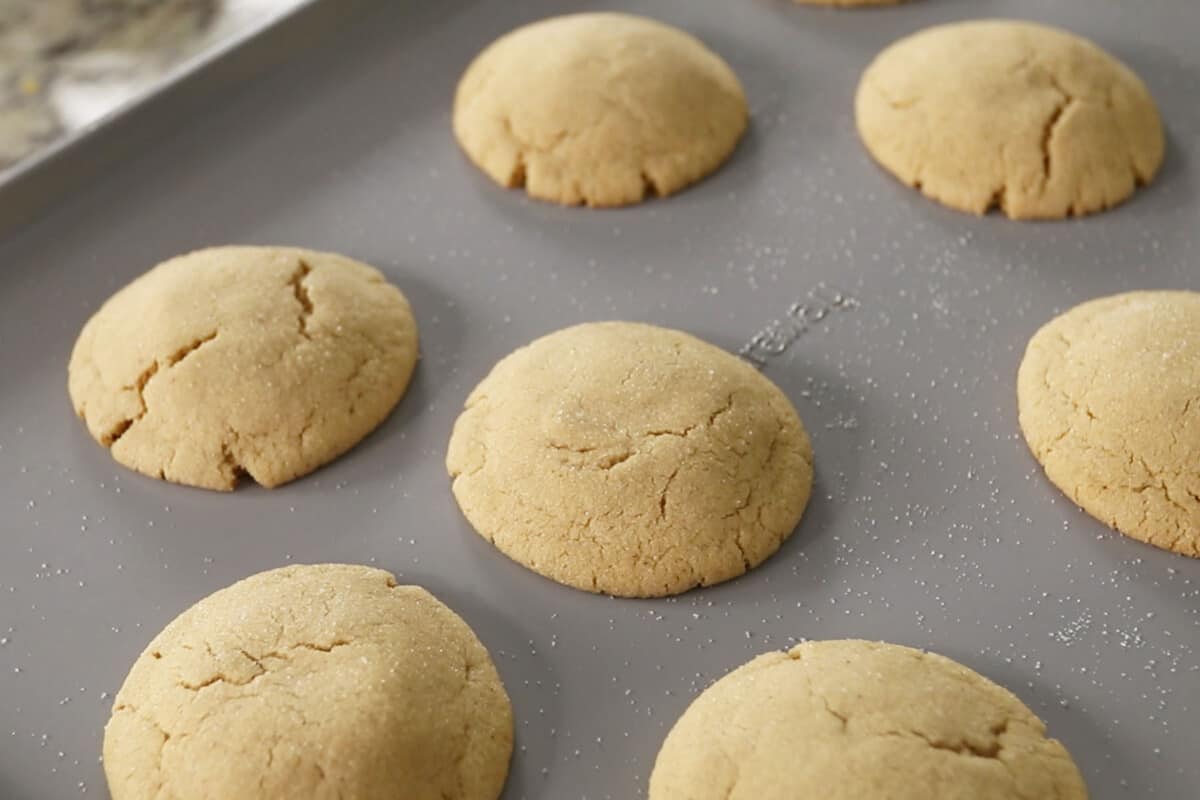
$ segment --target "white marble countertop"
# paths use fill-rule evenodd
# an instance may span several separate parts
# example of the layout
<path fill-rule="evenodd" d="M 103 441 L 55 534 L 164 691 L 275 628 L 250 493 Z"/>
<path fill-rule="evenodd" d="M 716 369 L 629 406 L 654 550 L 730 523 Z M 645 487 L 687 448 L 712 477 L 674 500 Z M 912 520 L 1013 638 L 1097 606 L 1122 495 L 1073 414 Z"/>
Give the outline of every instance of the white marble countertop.
<path fill-rule="evenodd" d="M 51 144 L 116 112 L 144 95 L 170 75 L 223 42 L 262 27 L 300 4 L 302 0 L 53 0 L 0 0 L 0 181 L 18 164 Z"/>

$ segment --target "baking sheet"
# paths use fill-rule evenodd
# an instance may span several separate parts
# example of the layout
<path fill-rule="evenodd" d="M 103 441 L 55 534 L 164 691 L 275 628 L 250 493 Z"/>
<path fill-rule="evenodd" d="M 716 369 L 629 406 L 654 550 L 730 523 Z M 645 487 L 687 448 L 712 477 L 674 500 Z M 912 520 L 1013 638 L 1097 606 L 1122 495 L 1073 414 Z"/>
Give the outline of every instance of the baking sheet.
<path fill-rule="evenodd" d="M 878 637 L 942 652 L 1012 688 L 1077 758 L 1094 798 L 1195 798 L 1200 734 L 1200 563 L 1128 541 L 1084 515 L 1045 481 L 1016 430 L 1014 374 L 1027 337 L 1054 313 L 1093 296 L 1134 288 L 1200 288 L 1197 181 L 1200 6 L 1188 0 L 925 0 L 894 9 L 839 13 L 766 0 L 660 0 L 596 4 L 542 0 L 413 2 L 382 3 L 349 27 L 167 129 L 171 133 L 61 198 L 46 214 L 0 243 L 0 798 L 106 796 L 98 753 L 113 694 L 148 638 L 193 601 L 250 573 L 291 562 L 345 561 L 375 564 L 428 587 L 469 621 L 492 652 L 515 704 L 518 742 L 505 798 L 640 797 L 664 733 L 700 689 L 752 656 L 805 638 Z M 780 353 L 764 357 L 764 371 L 793 398 L 814 440 L 817 474 L 813 501 L 795 536 L 762 568 L 722 586 L 660 601 L 613 600 L 562 588 L 508 561 L 472 532 L 456 509 L 442 465 L 446 441 L 464 396 L 499 357 L 538 335 L 581 320 L 632 318 L 683 328 L 735 351 L 766 329 Z M 421 326 L 423 359 L 399 410 L 360 447 L 322 471 L 272 492 L 248 486 L 229 496 L 165 485 L 120 469 L 73 418 L 64 386 L 67 357 L 81 324 L 110 293 L 166 256 L 223 242 L 282 243 L 335 250 L 379 266 L 408 294 Z M 1169 135 L 1168 158 L 1156 183 L 1117 211 L 1070 223 L 1021 224 L 946 211 L 892 181 L 871 163 L 854 136 L 851 99 L 861 68 L 890 40 L 938 21 L 1015 15 L 1067 26 L 1099 42 L 1139 71 L 1161 103 Z M 735 67 L 751 96 L 753 126 L 726 169 L 680 196 L 620 211 L 561 210 L 494 187 L 460 156 L 449 132 L 449 98 L 464 64 L 493 37 L 532 19 L 587 6 L 633 9 L 695 30 Z"/>

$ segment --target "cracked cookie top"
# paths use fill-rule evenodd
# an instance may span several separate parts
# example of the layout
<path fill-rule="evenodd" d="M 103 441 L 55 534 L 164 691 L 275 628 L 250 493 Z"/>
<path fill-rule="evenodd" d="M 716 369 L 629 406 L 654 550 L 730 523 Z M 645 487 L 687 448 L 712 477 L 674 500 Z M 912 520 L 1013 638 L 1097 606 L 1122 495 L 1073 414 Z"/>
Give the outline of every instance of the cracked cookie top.
<path fill-rule="evenodd" d="M 503 358 L 470 395 L 450 439 L 447 461 L 456 500 L 475 529 L 508 556 L 544 576 L 575 588 L 623 596 L 664 596 L 728 580 L 763 562 L 793 532 L 809 499 L 813 474 L 810 441 L 791 402 L 773 383 L 737 357 L 682 332 L 637 323 L 601 321 L 554 332 Z"/>
<path fill-rule="evenodd" d="M 454 134 L 471 160 L 500 185 L 525 188 L 532 197 L 570 205 L 618 206 L 640 202 L 648 195 L 667 196 L 709 174 L 728 158 L 746 127 L 748 113 L 743 88 L 727 64 L 692 35 L 647 18 L 615 13 L 583 13 L 551 18 L 519 28 L 495 41 L 470 64 L 457 87 L 453 115 Z"/>
<path fill-rule="evenodd" d="M 1200 558 L 1200 293 L 1183 291 L 1139 291 L 1111 296 L 1083 303 L 1050 321 L 1031 338 L 1019 369 L 1017 391 L 1020 424 L 1026 440 L 1051 481 L 1090 514 L 1128 536 L 1177 553 Z"/>
<path fill-rule="evenodd" d="M 982 214 L 997 206 L 1012 219 L 1056 219 L 1095 212 L 1117 205 L 1154 177 L 1163 159 L 1164 137 L 1158 110 L 1145 85 L 1129 68 L 1089 41 L 1068 32 L 1029 22 L 986 20 L 936 26 L 904 38 L 884 50 L 865 71 L 857 91 L 856 108 L 858 131 L 869 153 L 897 178 L 951 208 Z"/>
<path fill-rule="evenodd" d="M 232 490 L 243 473 L 271 488 L 312 471 L 348 450 L 381 422 L 403 395 L 417 360 L 417 328 L 406 299 L 378 270 L 335 254 L 276 247 L 218 247 L 195 252 L 163 262 L 112 296 L 83 327 L 69 364 L 69 391 L 75 409 L 91 433 L 120 463 L 149 476 L 209 489 Z"/>
<path fill-rule="evenodd" d="M 507 775 L 513 739 L 512 711 L 507 695 L 487 651 L 462 619 L 419 586 L 398 586 L 390 573 L 367 567 L 327 564 L 287 567 L 257 574 L 205 598 L 171 622 L 139 656 L 117 696 L 104 739 L 104 766 L 113 800 L 230 798 L 268 800 L 279 798 L 336 798 L 438 800 L 496 800 Z"/>
<path fill-rule="evenodd" d="M 804 642 L 789 651 L 763 654 L 717 681 L 693 702 L 666 737 L 650 778 L 648 800 L 733 800 L 787 800 L 811 797 L 832 800 L 928 800 L 932 798 L 970 798 L 974 800 L 1085 800 L 1088 793 L 1077 767 L 1062 744 L 1046 737 L 1044 724 L 1013 694 L 973 671 L 942 656 L 888 643 L 845 640 Z"/>

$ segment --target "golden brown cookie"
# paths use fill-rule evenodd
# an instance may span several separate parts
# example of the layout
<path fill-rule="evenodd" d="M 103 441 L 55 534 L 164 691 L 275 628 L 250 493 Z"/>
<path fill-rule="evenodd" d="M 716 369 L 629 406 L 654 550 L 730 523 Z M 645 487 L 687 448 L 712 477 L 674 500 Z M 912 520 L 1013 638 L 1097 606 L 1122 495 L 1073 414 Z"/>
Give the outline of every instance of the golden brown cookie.
<path fill-rule="evenodd" d="M 200 601 L 169 624 L 137 659 L 118 695 L 104 736 L 104 767 L 113 800 L 234 800 L 274 800 L 281 798 L 359 798 L 363 800 L 494 800 L 502 793 L 514 737 L 510 702 L 487 651 L 462 619 L 419 586 L 399 586 L 386 571 L 356 566 L 327 564 L 287 567 L 254 575 Z"/>
<path fill-rule="evenodd" d="M 848 640 L 806 642 L 789 651 L 764 654 L 718 680 L 694 701 L 666 737 L 650 778 L 649 800 L 792 800 L 797 797 L 830 800 L 1050 800 L 1087 800 L 1087 789 L 1067 750 L 1057 741 L 1046 737 L 1044 724 L 1013 694 L 969 669 L 939 655 L 890 644 Z"/>
<path fill-rule="evenodd" d="M 1017 388 L 1020 424 L 1029 446 L 1050 480 L 1090 514 L 1123 533 L 1157 547 L 1200 558 L 1200 293 L 1183 291 L 1147 291 L 1120 294 L 1083 303 L 1051 320 L 1031 338 L 1019 370 Z"/>
<path fill-rule="evenodd" d="M 1023 21 L 985 20 L 935 26 L 905 38 L 885 49 L 866 70 L 859 86 L 856 104 L 858 130 L 869 153 L 894 176 L 951 208 L 981 214 L 997 206 L 1013 219 L 1055 219 L 1101 211 L 1121 202 L 1154 177 L 1163 159 L 1164 137 L 1158 110 L 1145 85 L 1129 68 L 1092 43 L 1066 31 Z"/>
<path fill-rule="evenodd" d="M 458 141 L 471 160 L 499 184 L 509 187 L 524 186 L 532 197 L 570 205 L 619 206 L 640 202 L 648 194 L 669 195 L 709 174 L 728 158 L 747 125 L 747 104 L 741 85 L 726 63 L 688 33 L 650 19 L 618 13 L 584 13 L 551 18 L 519 28 L 492 43 L 469 66 L 457 87 L 452 124 Z"/>
<path fill-rule="evenodd" d="M 232 489 L 243 472 L 264 486 L 273 487 L 315 470 L 352 447 L 383 420 L 403 395 L 417 359 L 417 328 L 405 297 L 376 269 L 335 254 L 280 247 L 219 247 L 194 252 L 162 263 L 112 296 L 84 326 L 69 362 L 69 391 L 75 409 L 97 441 L 109 448 L 117 462 L 150 476 L 209 489 Z"/>
<path fill-rule="evenodd" d="M 450 439 L 447 463 L 457 501 L 473 527 L 512 559 L 549 578 L 580 589 L 624 596 L 664 596 L 728 580 L 763 562 L 793 532 L 808 501 L 812 482 L 812 453 L 808 437 L 789 399 L 769 380 L 735 356 L 684 333 L 636 322 L 588 323 L 551 333 L 503 359 L 470 395 Z"/>

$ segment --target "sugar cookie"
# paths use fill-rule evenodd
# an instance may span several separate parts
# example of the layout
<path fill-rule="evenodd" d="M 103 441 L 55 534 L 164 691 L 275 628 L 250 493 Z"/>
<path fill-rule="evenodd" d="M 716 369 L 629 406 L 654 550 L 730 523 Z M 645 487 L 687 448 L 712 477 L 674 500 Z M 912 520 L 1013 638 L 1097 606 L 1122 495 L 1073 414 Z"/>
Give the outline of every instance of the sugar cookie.
<path fill-rule="evenodd" d="M 69 364 L 69 391 L 75 409 L 94 438 L 108 448 L 119 463 L 155 478 L 212 489 L 232 490 L 243 471 L 263 486 L 273 487 L 310 472 L 350 449 L 386 417 L 405 391 L 417 357 L 417 327 L 405 297 L 375 269 L 335 254 L 279 247 L 224 247 L 201 250 L 164 262 L 113 295 L 83 327 Z"/>
<path fill-rule="evenodd" d="M 457 139 L 471 160 L 499 184 L 510 187 L 524 186 L 532 197 L 570 205 L 619 206 L 640 202 L 648 193 L 667 196 L 711 173 L 728 158 L 747 125 L 747 107 L 743 89 L 729 66 L 690 34 L 650 19 L 619 13 L 581 13 L 547 19 L 520 28 L 496 40 L 471 63 L 459 83 L 454 101 L 453 126 Z"/>
<path fill-rule="evenodd" d="M 1031 338 L 1018 373 L 1019 420 L 1025 439 L 1051 481 L 1093 516 L 1129 536 L 1167 550 L 1200 558 L 1200 292 L 1155 291 L 1120 294 L 1083 303 L 1050 321 Z"/>
<path fill-rule="evenodd" d="M 437 800 L 496 800 L 505 780 L 514 737 L 510 703 L 488 653 L 464 621 L 419 586 L 398 586 L 389 573 L 365 567 L 326 564 L 288 567 L 257 574 L 205 598 L 170 623 L 137 659 L 118 695 L 104 736 L 104 768 L 114 800 L 230 798 L 268 800 L 275 798 L 337 798 Z"/>
<path fill-rule="evenodd" d="M 944 657 L 896 645 L 848 640 L 807 642 L 787 651 L 762 655 L 718 680 L 694 701 L 667 736 L 650 777 L 649 800 L 788 800 L 811 797 L 826 800 L 929 800 L 933 798 L 969 798 L 973 800 L 1086 800 L 1087 789 L 1069 754 L 1058 741 L 1046 738 L 1044 724 L 1014 695 L 975 672 Z"/>
<path fill-rule="evenodd" d="M 1012 219 L 1053 219 L 1096 212 L 1118 204 L 1154 177 L 1163 159 L 1164 137 L 1158 110 L 1145 85 L 1129 68 L 1089 41 L 1068 32 L 1024 21 L 986 20 L 935 26 L 900 40 L 883 51 L 865 71 L 857 92 L 857 123 L 862 140 L 873 157 L 896 177 L 951 208 L 981 214 L 998 205 Z"/>
<path fill-rule="evenodd" d="M 447 463 L 457 501 L 476 530 L 511 558 L 552 579 L 580 589 L 625 596 L 664 596 L 734 578 L 768 558 L 793 531 L 808 501 L 812 479 L 812 453 L 808 437 L 789 399 L 773 384 L 741 359 L 684 333 L 634 322 L 588 323 L 551 333 L 503 359 L 470 395 L 450 439 Z"/>

